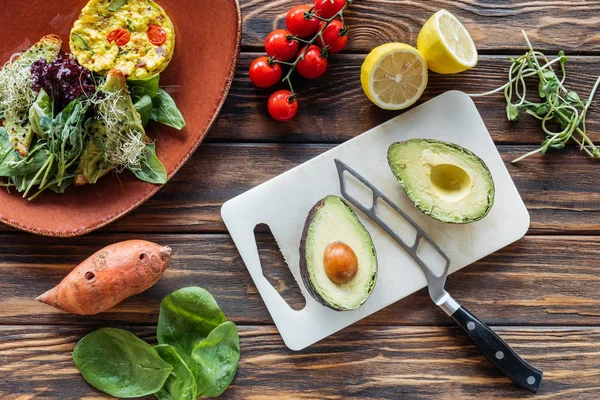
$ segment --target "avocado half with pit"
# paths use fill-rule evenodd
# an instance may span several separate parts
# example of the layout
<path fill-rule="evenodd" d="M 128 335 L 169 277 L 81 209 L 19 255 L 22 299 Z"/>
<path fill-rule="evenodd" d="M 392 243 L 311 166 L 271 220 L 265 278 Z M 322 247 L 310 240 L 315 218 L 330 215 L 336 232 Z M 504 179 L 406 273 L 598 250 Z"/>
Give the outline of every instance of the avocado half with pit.
<path fill-rule="evenodd" d="M 470 151 L 460 146 L 442 141 L 419 139 L 414 139 L 392 144 L 388 151 L 388 163 L 393 173 L 401 184 L 410 200 L 424 213 L 439 221 L 447 223 L 464 224 L 480 220 L 488 214 L 494 202 L 495 188 L 492 176 L 484 161 Z"/>
<path fill-rule="evenodd" d="M 328 196 L 317 203 L 310 211 L 304 227 L 300 248 L 300 267 L 302 279 L 312 297 L 327 307 L 340 311 L 347 311 L 357 309 L 368 299 L 375 285 L 378 268 L 376 252 L 370 235 L 352 210 L 340 197 Z"/>

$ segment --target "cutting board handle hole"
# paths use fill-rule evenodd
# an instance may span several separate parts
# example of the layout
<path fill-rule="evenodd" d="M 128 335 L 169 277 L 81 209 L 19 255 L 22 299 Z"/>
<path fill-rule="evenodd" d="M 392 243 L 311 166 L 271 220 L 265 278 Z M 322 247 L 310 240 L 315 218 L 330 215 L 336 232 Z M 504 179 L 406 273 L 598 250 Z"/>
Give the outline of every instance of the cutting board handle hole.
<path fill-rule="evenodd" d="M 367 208 L 371 208 L 373 205 L 373 198 L 374 194 L 368 187 L 363 184 L 352 175 L 345 170 L 343 177 L 346 191 L 346 195 L 363 204 Z"/>
<path fill-rule="evenodd" d="M 255 227 L 254 232 L 263 274 L 266 279 L 294 311 L 302 310 L 306 305 L 306 301 L 298 284 L 291 272 L 268 225 L 264 224 L 260 224 Z"/>

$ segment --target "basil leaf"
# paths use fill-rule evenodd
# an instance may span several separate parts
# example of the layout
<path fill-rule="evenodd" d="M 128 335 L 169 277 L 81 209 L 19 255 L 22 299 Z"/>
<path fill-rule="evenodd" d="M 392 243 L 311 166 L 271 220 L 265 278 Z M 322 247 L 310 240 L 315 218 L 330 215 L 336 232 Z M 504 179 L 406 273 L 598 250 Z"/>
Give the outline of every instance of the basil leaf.
<path fill-rule="evenodd" d="M 143 95 L 133 104 L 135 108 L 140 115 L 142 121 L 142 125 L 145 127 L 149 121 L 152 111 L 153 106 L 152 102 L 152 98 L 148 95 Z"/>
<path fill-rule="evenodd" d="M 109 11 L 113 12 L 117 11 L 121 8 L 128 3 L 128 0 L 112 0 L 109 5 L 108 8 Z"/>
<path fill-rule="evenodd" d="M 157 353 L 146 343 L 129 332 L 120 329 L 104 328 L 91 333 L 79 341 L 73 352 L 73 359 L 76 366 L 86 381 L 99 390 L 116 397 L 128 398 L 145 396 L 158 392 L 163 386 L 173 368 L 159 357 Z"/>
<path fill-rule="evenodd" d="M 191 371 L 172 346 L 168 345 L 159 345 L 152 347 L 164 361 L 171 365 L 173 369 L 167 380 L 161 390 L 154 394 L 159 400 L 195 400 L 197 389 L 195 378 Z"/>
<path fill-rule="evenodd" d="M 234 379 L 237 369 L 240 357 L 240 351 L 239 336 L 236 325 L 231 320 L 223 323 L 213 330 L 206 339 L 196 346 L 192 353 L 191 368 L 196 378 L 197 388 L 197 396 L 216 397 L 222 394 L 228 387 Z"/>
<path fill-rule="evenodd" d="M 204 289 L 197 287 L 187 287 L 179 290 L 165 297 L 161 302 L 157 333 L 157 339 L 160 344 L 168 344 L 174 347 L 177 352 L 188 365 L 193 350 L 199 344 L 217 327 L 227 320 L 212 295 Z"/>
<path fill-rule="evenodd" d="M 159 84 L 160 76 L 161 75 L 157 74 L 142 80 L 128 80 L 127 84 L 135 103 L 135 101 L 139 100 L 142 96 L 147 95 L 153 98 L 157 96 L 159 92 Z"/>
<path fill-rule="evenodd" d="M 166 170 L 156 155 L 154 142 L 147 145 L 147 146 L 140 165 L 136 167 L 129 167 L 129 170 L 139 179 L 146 182 L 154 184 L 165 184 L 168 178 Z"/>
<path fill-rule="evenodd" d="M 153 98 L 153 108 L 151 118 L 153 120 L 176 129 L 180 130 L 184 128 L 186 124 L 182 115 L 171 96 L 163 89 L 159 89 L 157 96 Z"/>

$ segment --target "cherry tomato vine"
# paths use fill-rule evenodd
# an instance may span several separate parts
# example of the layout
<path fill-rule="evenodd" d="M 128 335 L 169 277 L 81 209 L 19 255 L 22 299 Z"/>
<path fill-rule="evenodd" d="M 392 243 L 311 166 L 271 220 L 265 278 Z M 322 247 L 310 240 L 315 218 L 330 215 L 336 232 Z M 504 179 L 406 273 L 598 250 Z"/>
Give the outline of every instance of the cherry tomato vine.
<path fill-rule="evenodd" d="M 263 88 L 273 86 L 280 80 L 289 86 L 289 90 L 281 90 L 276 92 L 269 98 L 268 105 L 269 112 L 273 118 L 279 121 L 289 121 L 295 117 L 298 107 L 297 93 L 293 89 L 291 76 L 296 69 L 300 75 L 308 79 L 315 79 L 319 77 L 326 71 L 328 64 L 327 58 L 330 53 L 336 53 L 344 49 L 348 41 L 348 29 L 344 21 L 343 13 L 355 0 L 313 0 L 313 4 L 296 6 L 290 9 L 286 16 L 286 29 L 275 30 L 269 34 L 265 42 L 265 47 L 268 57 L 261 57 L 253 61 L 250 68 L 250 80 L 257 86 Z M 288 73 L 281 80 L 282 71 L 281 66 L 288 67 Z"/>

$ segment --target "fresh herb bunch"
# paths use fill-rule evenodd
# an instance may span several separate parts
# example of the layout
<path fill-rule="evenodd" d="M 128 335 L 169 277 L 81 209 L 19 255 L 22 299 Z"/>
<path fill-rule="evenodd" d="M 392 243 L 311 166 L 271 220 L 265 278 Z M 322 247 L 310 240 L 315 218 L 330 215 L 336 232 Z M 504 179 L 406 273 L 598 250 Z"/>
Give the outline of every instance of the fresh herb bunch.
<path fill-rule="evenodd" d="M 581 151 L 585 151 L 591 157 L 600 158 L 600 151 L 587 135 L 586 120 L 587 113 L 600 83 L 600 76 L 596 82 L 587 100 L 582 100 L 576 92 L 566 89 L 564 85 L 567 75 L 565 66 L 568 60 L 564 52 L 560 51 L 557 58 L 551 60 L 541 52 L 535 51 L 525 32 L 522 31 L 529 48 L 528 52 L 518 58 L 510 57 L 512 64 L 508 76 L 508 83 L 492 91 L 482 94 L 470 96 L 475 97 L 485 96 L 503 91 L 507 104 L 506 108 L 507 118 L 511 121 L 519 120 L 521 110 L 541 121 L 543 132 L 547 135 L 541 147 L 518 158 L 512 162 L 515 163 L 537 153 L 545 154 L 550 148 L 562 150 L 570 139 L 578 144 Z M 541 101 L 533 102 L 527 100 L 527 78 L 537 78 L 538 84 L 538 94 Z M 560 67 L 561 78 L 556 74 L 554 67 Z"/>

